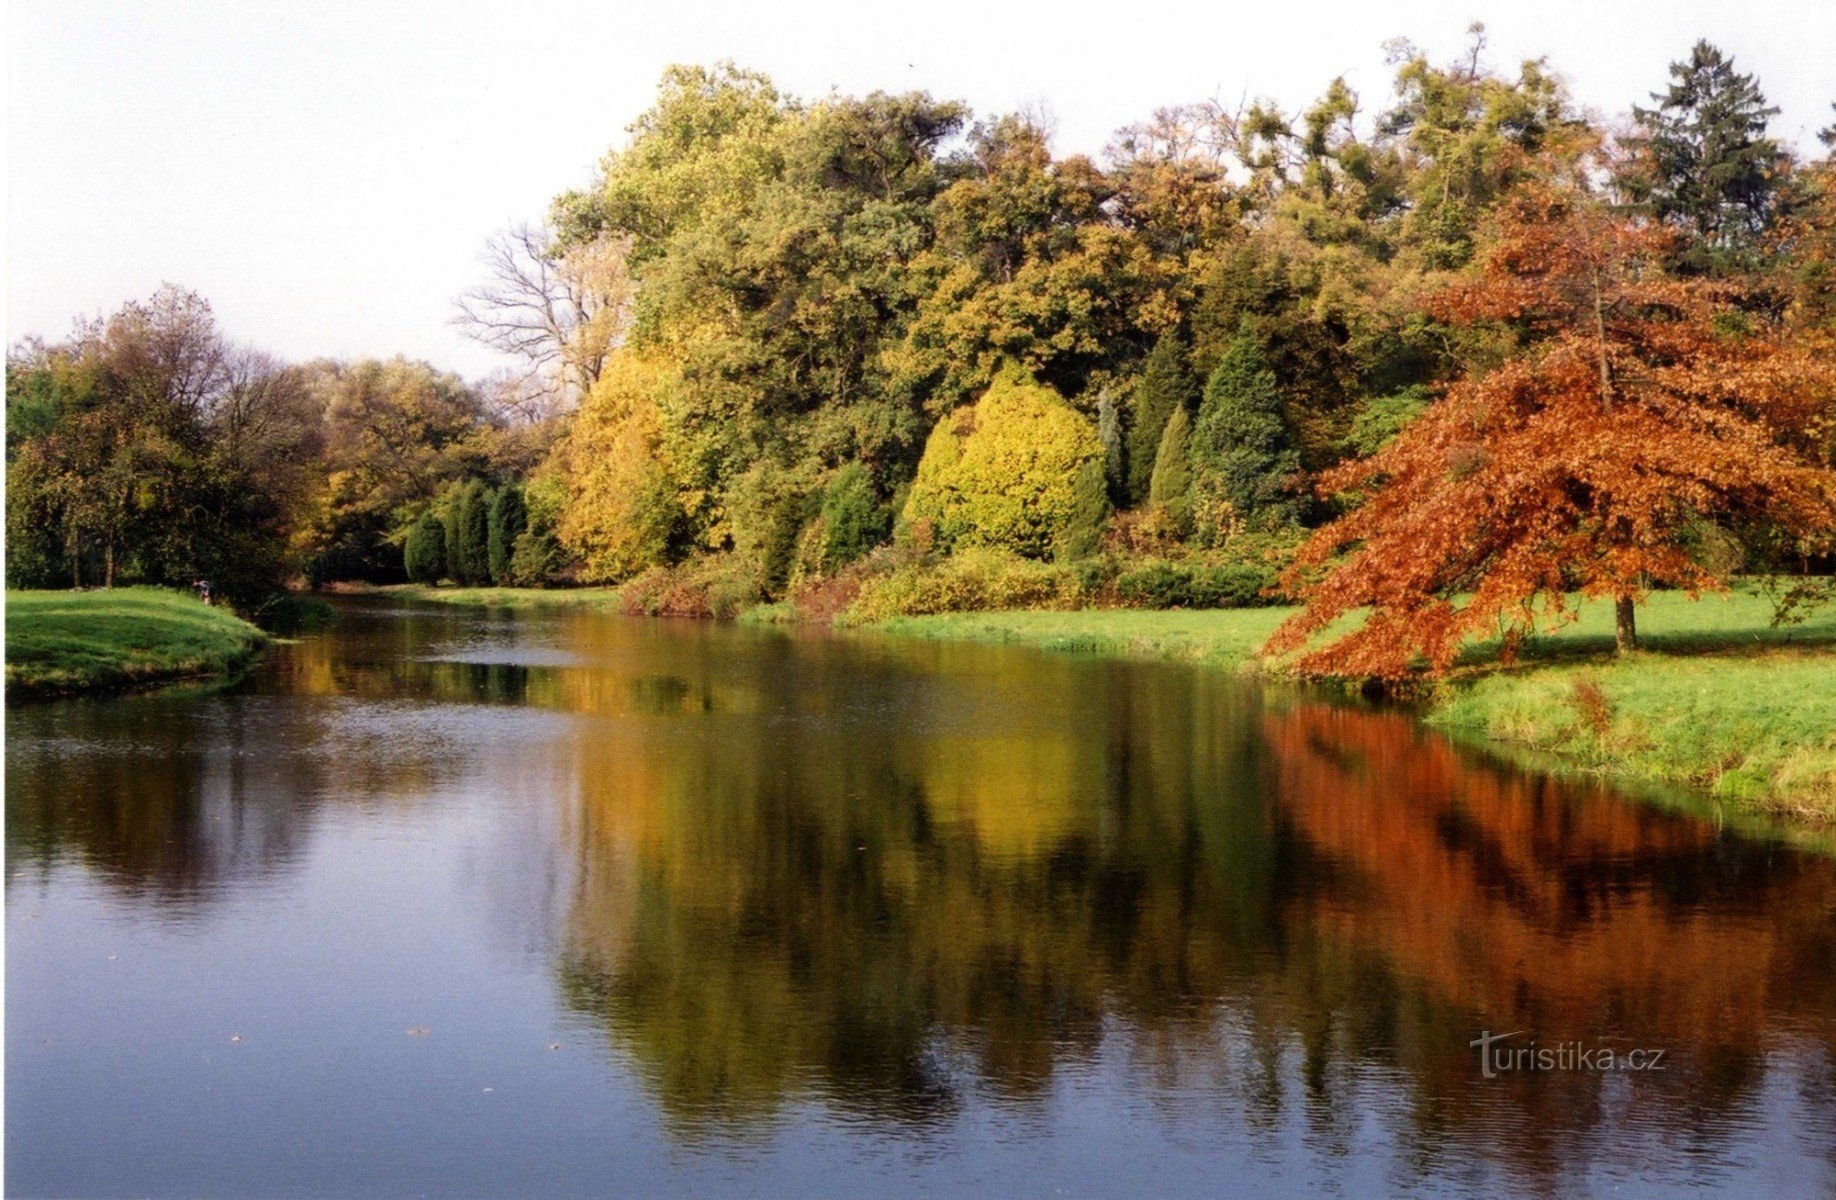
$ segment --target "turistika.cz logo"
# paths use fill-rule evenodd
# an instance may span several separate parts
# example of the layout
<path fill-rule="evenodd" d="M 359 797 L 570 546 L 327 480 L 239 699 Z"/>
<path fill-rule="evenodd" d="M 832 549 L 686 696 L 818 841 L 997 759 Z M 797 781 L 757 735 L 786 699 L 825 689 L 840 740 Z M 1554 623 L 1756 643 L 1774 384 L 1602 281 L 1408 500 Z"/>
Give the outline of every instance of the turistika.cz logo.
<path fill-rule="evenodd" d="M 1602 1073 L 1620 1071 L 1657 1071 L 1665 1069 L 1665 1050 L 1644 1048 L 1622 1050 L 1567 1040 L 1546 1046 L 1534 1041 L 1506 1046 L 1507 1040 L 1522 1036 L 1523 1030 L 1498 1035 L 1483 1030 L 1479 1037 L 1467 1044 L 1479 1050 L 1482 1075 L 1489 1080 L 1507 1073 L 1581 1071 Z"/>

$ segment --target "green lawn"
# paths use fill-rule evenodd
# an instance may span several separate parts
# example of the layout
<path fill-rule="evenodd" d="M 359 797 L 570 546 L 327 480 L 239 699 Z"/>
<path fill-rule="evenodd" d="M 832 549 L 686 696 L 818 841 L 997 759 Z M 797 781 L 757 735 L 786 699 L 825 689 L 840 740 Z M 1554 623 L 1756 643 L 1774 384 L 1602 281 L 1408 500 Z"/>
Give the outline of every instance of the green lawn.
<path fill-rule="evenodd" d="M 1579 620 L 1533 639 L 1512 668 L 1497 664 L 1494 645 L 1475 645 L 1426 706 L 1425 720 L 1448 731 L 1542 751 L 1571 764 L 1631 781 L 1652 781 L 1700 788 L 1744 805 L 1819 820 L 1836 820 L 1836 609 L 1826 608 L 1801 625 L 1771 628 L 1771 602 L 1754 589 L 1692 601 L 1680 593 L 1659 593 L 1638 611 L 1642 651 L 1622 661 L 1614 657 L 1611 605 L 1602 601 L 1582 606 Z M 1192 611 L 1096 611 L 957 614 L 888 620 L 874 628 L 903 635 L 1031 644 L 1058 650 L 1175 658 L 1239 670 L 1276 669 L 1257 654 L 1261 643 L 1290 609 Z"/>
<path fill-rule="evenodd" d="M 6 690 L 9 697 L 125 687 L 165 680 L 227 673 L 249 662 L 265 638 L 259 630 L 222 608 L 206 606 L 185 593 L 138 587 L 79 592 L 13 591 L 6 592 Z"/>
<path fill-rule="evenodd" d="M 474 607 L 527 608 L 577 607 L 597 609 L 615 609 L 621 589 L 614 587 L 551 588 L 430 586 L 415 584 L 403 584 L 371 588 L 350 589 L 388 595 L 413 600 Z"/>

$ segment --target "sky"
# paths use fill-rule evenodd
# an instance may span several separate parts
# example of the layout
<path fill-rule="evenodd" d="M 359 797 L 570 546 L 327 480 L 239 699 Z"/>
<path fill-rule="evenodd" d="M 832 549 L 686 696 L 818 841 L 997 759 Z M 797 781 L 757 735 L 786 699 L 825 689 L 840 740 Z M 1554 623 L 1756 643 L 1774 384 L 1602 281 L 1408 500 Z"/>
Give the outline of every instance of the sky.
<path fill-rule="evenodd" d="M 1495 66 L 1546 55 L 1582 104 L 1609 116 L 1645 99 L 1698 36 L 1729 51 L 1782 111 L 1773 132 L 1808 151 L 1836 96 L 1836 4 L 1825 0 L 1573 0 L 1356 3 L 1211 0 L 1203 4 L 865 3 L 674 0 L 569 3 L 157 1 L 11 0 L 6 41 L 6 330 L 9 344 L 28 334 L 62 338 L 78 316 L 105 314 L 169 281 L 204 294 L 231 337 L 290 359 L 406 355 L 475 377 L 506 363 L 452 326 L 453 297 L 480 278 L 478 255 L 488 235 L 513 221 L 540 219 L 554 193 L 589 182 L 597 162 L 648 105 L 666 64 L 728 60 L 769 73 L 782 90 L 801 96 L 920 88 L 991 114 L 1027 106 L 1050 114 L 1059 152 L 1100 152 L 1112 131 L 1170 103 L 1266 97 L 1293 111 L 1342 73 L 1373 110 L 1390 94 L 1383 43 L 1401 35 L 1445 59 L 1465 44 L 1468 24 L 1483 20 Z"/>

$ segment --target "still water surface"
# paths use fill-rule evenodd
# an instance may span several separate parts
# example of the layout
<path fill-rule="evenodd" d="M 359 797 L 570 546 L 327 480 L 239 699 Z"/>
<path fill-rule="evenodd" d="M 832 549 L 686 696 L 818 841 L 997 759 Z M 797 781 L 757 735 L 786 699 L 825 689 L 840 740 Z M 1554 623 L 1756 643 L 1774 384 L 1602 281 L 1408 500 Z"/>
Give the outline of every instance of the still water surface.
<path fill-rule="evenodd" d="M 1178 666 L 1089 660 L 1020 650 L 563 614 L 497 614 L 359 603 L 228 691 L 28 705 L 6 711 L 6 1182 L 8 1194 L 69 1196 L 538 1195 L 1118 1196 L 1665 1193 L 1688 1185 L 1745 1196 L 1836 1192 L 1836 859 L 1689 815 L 1491 765 L 1390 714 L 1350 710 Z M 1663 1050 L 1662 1071 L 1516 1071 L 1487 1080 L 1470 1042 L 1484 1031 L 1518 1034 L 1500 1045 Z"/>

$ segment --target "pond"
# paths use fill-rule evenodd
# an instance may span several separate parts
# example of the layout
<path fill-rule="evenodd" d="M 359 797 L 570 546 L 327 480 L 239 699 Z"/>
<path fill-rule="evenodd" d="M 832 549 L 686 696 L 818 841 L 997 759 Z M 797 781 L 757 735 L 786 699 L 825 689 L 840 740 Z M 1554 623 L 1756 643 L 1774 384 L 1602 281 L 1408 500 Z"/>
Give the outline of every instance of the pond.
<path fill-rule="evenodd" d="M 599 616 L 410 607 L 361 598 L 333 629 L 275 649 L 252 676 L 225 690 L 12 706 L 6 713 L 6 1188 L 10 1195 L 815 1195 L 1268 1196 L 1719 1191 L 1737 1195 L 1829 1193 L 1836 1185 L 1836 858 L 1673 809 L 1495 764 L 1393 714 L 1351 708 L 1201 670 L 995 647 Z"/>

